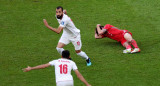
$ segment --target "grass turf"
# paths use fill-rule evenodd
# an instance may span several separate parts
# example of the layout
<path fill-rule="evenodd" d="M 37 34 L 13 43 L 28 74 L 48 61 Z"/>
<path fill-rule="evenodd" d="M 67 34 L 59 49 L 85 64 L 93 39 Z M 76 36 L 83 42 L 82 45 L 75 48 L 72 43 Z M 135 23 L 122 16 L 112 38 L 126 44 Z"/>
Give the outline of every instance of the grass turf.
<path fill-rule="evenodd" d="M 60 36 L 46 28 L 43 24 L 42 20 L 45 18 L 49 23 L 52 27 L 58 27 L 57 19 L 56 21 L 55 16 L 55 8 L 60 5 L 64 7 L 68 11 L 68 15 L 72 18 L 77 28 L 81 29 L 82 44 L 83 42 L 82 50 L 86 52 L 91 59 L 93 64 L 91 67 L 87 67 L 84 60 L 80 57 L 75 54 L 74 48 L 72 44 L 67 45 L 65 48 L 71 51 L 71 56 L 76 63 L 80 71 L 89 83 L 93 86 L 159 86 L 160 84 L 160 73 L 160 60 L 159 56 L 160 40 L 159 41 L 160 33 L 159 25 L 160 21 L 160 0 L 104 0 L 37 0 L 1 0 L 0 3 L 0 45 L 0 82 L 1 80 L 0 86 L 55 86 L 55 81 L 54 68 L 52 67 L 45 69 L 41 70 L 37 70 L 26 73 L 22 72 L 22 68 L 26 67 L 27 65 L 34 66 L 46 63 L 54 59 L 58 59 L 60 56 L 57 52 L 55 48 L 60 37 Z M 123 47 L 115 41 L 108 39 L 102 39 L 98 40 L 94 39 L 94 30 L 97 24 L 111 24 L 122 29 L 126 29 L 132 32 L 134 38 L 137 42 L 142 51 L 137 54 L 122 54 Z M 74 80 L 75 86 L 83 86 L 83 83 L 77 79 L 74 73 L 72 73 Z"/>

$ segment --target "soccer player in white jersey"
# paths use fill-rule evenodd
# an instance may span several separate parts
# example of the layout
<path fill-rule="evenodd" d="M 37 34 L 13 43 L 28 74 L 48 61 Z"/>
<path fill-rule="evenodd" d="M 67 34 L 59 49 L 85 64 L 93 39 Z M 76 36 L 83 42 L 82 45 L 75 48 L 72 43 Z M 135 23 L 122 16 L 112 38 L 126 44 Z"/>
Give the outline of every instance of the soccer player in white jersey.
<path fill-rule="evenodd" d="M 86 59 L 87 65 L 88 66 L 92 65 L 91 64 L 90 58 L 89 58 L 85 52 L 81 51 L 82 43 L 81 41 L 80 30 L 76 28 L 74 24 L 70 18 L 71 17 L 69 17 L 65 14 L 66 12 L 67 11 L 63 12 L 63 7 L 59 6 L 56 9 L 56 17 L 59 24 L 60 24 L 58 28 L 54 28 L 48 25 L 48 21 L 47 23 L 46 19 L 43 19 L 43 21 L 46 27 L 55 32 L 59 34 L 63 29 L 63 33 L 60 39 L 56 48 L 58 52 L 62 55 L 62 51 L 64 50 L 63 47 L 71 42 L 72 42 L 73 46 L 74 45 L 76 53 L 83 58 Z"/>
<path fill-rule="evenodd" d="M 71 74 L 71 70 L 73 69 L 79 79 L 87 86 L 91 86 L 85 79 L 78 70 L 77 66 L 76 66 L 75 62 L 71 61 L 73 60 L 69 60 L 70 58 L 70 54 L 68 50 L 64 50 L 62 53 L 62 58 L 61 58 L 57 60 L 50 61 L 49 63 L 40 65 L 33 67 L 29 67 L 28 65 L 28 67 L 23 69 L 24 72 L 26 72 L 37 69 L 41 69 L 51 66 L 55 66 L 56 83 L 57 86 L 74 86 L 73 78 Z"/>

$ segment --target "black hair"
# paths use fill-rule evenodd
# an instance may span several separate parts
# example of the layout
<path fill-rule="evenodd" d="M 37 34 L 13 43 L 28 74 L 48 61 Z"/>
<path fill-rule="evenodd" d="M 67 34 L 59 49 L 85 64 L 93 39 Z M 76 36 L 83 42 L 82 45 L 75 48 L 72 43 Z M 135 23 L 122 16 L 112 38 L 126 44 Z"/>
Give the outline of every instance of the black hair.
<path fill-rule="evenodd" d="M 65 58 L 69 59 L 70 57 L 70 52 L 68 50 L 64 50 L 62 53 L 62 57 Z"/>
<path fill-rule="evenodd" d="M 96 27 L 95 31 L 96 29 L 96 33 L 98 36 L 98 32 Z M 104 26 L 100 26 L 101 31 L 102 29 L 103 27 L 104 29 Z"/>
<path fill-rule="evenodd" d="M 61 6 L 59 6 L 55 9 L 60 9 L 61 7 L 63 13 L 63 7 Z"/>

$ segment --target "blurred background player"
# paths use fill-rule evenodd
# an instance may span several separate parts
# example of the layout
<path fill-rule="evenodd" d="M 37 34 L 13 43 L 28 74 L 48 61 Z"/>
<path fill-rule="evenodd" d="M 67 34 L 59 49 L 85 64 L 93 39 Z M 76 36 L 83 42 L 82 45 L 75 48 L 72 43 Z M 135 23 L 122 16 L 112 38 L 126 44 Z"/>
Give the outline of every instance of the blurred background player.
<path fill-rule="evenodd" d="M 88 66 L 92 65 L 91 64 L 91 60 L 90 59 L 85 52 L 81 51 L 82 43 L 81 41 L 80 30 L 76 28 L 74 24 L 70 18 L 71 17 L 69 17 L 65 14 L 67 13 L 65 9 L 63 12 L 63 7 L 59 6 L 56 9 L 56 17 L 59 24 L 60 24 L 58 28 L 57 29 L 52 27 L 48 25 L 47 21 L 45 19 L 43 20 L 46 27 L 55 32 L 59 34 L 63 29 L 63 33 L 60 39 L 56 48 L 59 53 L 62 54 L 63 49 L 64 51 L 63 47 L 71 42 L 72 42 L 73 46 L 74 45 L 76 53 L 83 58 L 86 59 L 87 65 Z"/>
<path fill-rule="evenodd" d="M 29 67 L 28 65 L 28 67 L 23 69 L 24 72 L 26 72 L 37 69 L 41 69 L 51 66 L 55 66 L 56 83 L 56 86 L 74 86 L 73 78 L 71 74 L 71 70 L 73 69 L 78 78 L 87 86 L 91 86 L 84 78 L 78 70 L 77 66 L 76 66 L 75 62 L 74 62 L 71 60 L 69 60 L 70 56 L 70 54 L 68 50 L 64 50 L 62 53 L 62 58 L 61 58 L 57 60 L 50 61 L 49 63 L 40 65 L 33 67 Z"/>
<path fill-rule="evenodd" d="M 123 50 L 123 53 L 135 53 L 140 52 L 140 48 L 138 46 L 136 42 L 132 37 L 132 33 L 126 30 L 121 30 L 116 27 L 113 26 L 109 24 L 104 25 L 106 26 L 102 26 L 99 24 L 97 24 L 97 27 L 95 33 L 95 38 L 98 39 L 102 38 L 107 37 L 111 39 L 115 40 L 119 42 L 121 42 L 121 44 L 127 49 Z M 132 46 L 133 44 L 134 49 L 132 50 L 131 44 Z"/>

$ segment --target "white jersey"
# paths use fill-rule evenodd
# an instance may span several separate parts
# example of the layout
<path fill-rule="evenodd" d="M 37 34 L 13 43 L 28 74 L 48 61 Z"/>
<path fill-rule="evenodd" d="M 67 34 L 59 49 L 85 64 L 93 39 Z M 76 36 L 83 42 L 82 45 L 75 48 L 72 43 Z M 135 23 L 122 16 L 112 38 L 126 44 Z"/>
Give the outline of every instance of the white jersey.
<path fill-rule="evenodd" d="M 80 30 L 76 28 L 74 24 L 70 18 L 71 17 L 69 17 L 65 14 L 63 14 L 63 18 L 60 20 L 61 19 L 57 19 L 57 20 L 60 25 L 59 26 L 63 27 L 63 32 L 62 36 L 73 36 L 71 37 L 75 36 L 78 36 L 80 32 Z"/>
<path fill-rule="evenodd" d="M 48 63 L 52 66 L 55 66 L 55 71 L 56 79 L 56 83 L 62 81 L 68 81 L 72 80 L 73 82 L 73 78 L 71 74 L 71 70 L 73 69 L 74 70 L 78 69 L 75 63 L 75 62 L 72 61 L 67 59 L 62 58 L 60 59 L 51 61 Z"/>

